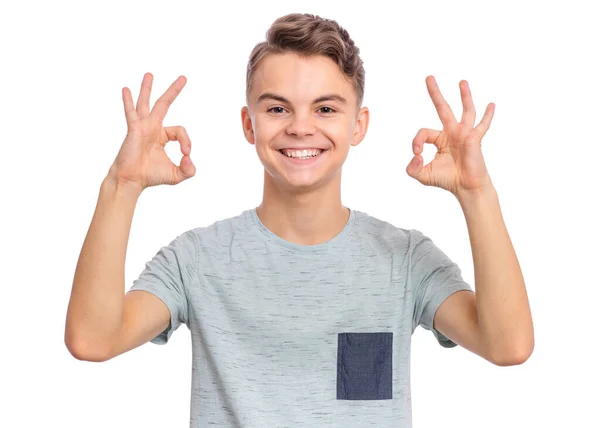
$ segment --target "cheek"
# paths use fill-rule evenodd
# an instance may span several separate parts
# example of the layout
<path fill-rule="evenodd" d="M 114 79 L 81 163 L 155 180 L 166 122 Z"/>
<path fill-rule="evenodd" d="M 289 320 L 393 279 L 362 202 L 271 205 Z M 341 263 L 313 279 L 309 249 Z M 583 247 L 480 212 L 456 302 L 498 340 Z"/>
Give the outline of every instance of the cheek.
<path fill-rule="evenodd" d="M 254 125 L 254 135 L 257 143 L 266 143 L 270 141 L 281 131 L 282 125 L 274 121 L 257 120 Z"/>
<path fill-rule="evenodd" d="M 273 141 L 276 140 L 278 129 L 274 124 L 267 121 L 256 121 L 254 128 L 254 144 L 258 157 L 265 166 L 273 162 L 273 155 L 271 147 L 273 145 Z"/>
<path fill-rule="evenodd" d="M 352 140 L 353 130 L 352 124 L 351 124 L 346 121 L 333 122 L 325 124 L 321 129 L 323 133 L 333 142 L 338 150 L 342 148 L 347 146 L 349 147 Z"/>

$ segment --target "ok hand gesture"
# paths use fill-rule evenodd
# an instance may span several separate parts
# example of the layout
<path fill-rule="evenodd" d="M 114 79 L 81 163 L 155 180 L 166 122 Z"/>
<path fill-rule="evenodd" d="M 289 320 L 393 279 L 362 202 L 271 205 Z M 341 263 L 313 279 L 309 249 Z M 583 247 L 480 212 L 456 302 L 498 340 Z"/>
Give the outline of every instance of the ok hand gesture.
<path fill-rule="evenodd" d="M 491 185 L 491 181 L 486 168 L 481 149 L 481 140 L 489 128 L 494 112 L 495 104 L 489 103 L 479 124 L 473 128 L 475 120 L 475 111 L 468 83 L 464 80 L 459 83 L 463 107 L 462 121 L 458 123 L 452 111 L 442 95 L 433 76 L 427 76 L 426 83 L 429 94 L 436 108 L 443 125 L 443 130 L 420 129 L 413 140 L 412 148 L 415 155 L 406 168 L 407 174 L 425 185 L 439 187 L 449 191 L 458 197 L 465 194 L 476 193 Z M 434 144 L 437 148 L 437 152 L 433 160 L 423 167 L 423 159 L 421 155 L 424 143 Z"/>
<path fill-rule="evenodd" d="M 182 76 L 175 80 L 167 90 L 156 102 L 150 112 L 149 103 L 153 77 L 151 73 L 146 73 L 143 79 L 136 107 L 134 106 L 130 90 L 126 86 L 122 90 L 122 95 L 128 131 L 123 143 L 109 173 L 119 184 L 131 185 L 141 190 L 151 186 L 166 184 L 172 185 L 177 184 L 195 175 L 196 170 L 190 158 L 191 142 L 186 130 L 181 126 L 163 127 L 162 123 L 170 106 L 186 84 L 186 78 Z M 164 147 L 168 141 L 179 141 L 183 156 L 179 166 L 175 165 L 166 154 Z"/>

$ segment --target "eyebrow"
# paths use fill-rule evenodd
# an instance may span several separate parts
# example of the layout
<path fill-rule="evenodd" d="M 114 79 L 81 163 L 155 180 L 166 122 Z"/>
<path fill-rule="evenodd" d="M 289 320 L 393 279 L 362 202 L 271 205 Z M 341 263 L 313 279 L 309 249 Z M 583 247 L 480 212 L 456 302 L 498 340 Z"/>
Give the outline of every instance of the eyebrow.
<path fill-rule="evenodd" d="M 314 104 L 325 101 L 338 101 L 344 104 L 347 104 L 347 100 L 340 95 L 336 94 L 327 94 L 314 99 L 312 103 Z M 270 92 L 267 92 L 260 95 L 257 100 L 257 104 L 264 100 L 270 99 L 284 103 L 290 104 L 290 101 L 284 97 Z"/>

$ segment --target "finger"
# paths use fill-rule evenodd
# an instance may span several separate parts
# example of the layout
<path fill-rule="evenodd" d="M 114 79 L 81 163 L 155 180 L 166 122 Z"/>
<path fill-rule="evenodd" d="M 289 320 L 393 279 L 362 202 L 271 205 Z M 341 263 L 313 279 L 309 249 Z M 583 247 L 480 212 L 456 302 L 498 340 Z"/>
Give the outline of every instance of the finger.
<path fill-rule="evenodd" d="M 164 128 L 169 141 L 179 141 L 183 156 L 179 166 L 172 163 L 172 184 L 177 184 L 195 175 L 196 169 L 190 157 L 191 151 L 191 141 L 187 132 L 183 126 L 172 126 Z"/>
<path fill-rule="evenodd" d="M 461 122 L 469 127 L 469 129 L 473 127 L 475 120 L 476 114 L 475 109 L 472 98 L 471 92 L 467 80 L 462 80 L 459 85 L 463 107 L 463 111 L 462 115 Z"/>
<path fill-rule="evenodd" d="M 151 91 L 153 76 L 151 73 L 145 73 L 142 82 L 140 92 L 138 98 L 137 105 L 137 109 L 138 117 L 143 118 L 147 117 L 149 113 L 149 103 Z"/>
<path fill-rule="evenodd" d="M 138 119 L 134 106 L 132 97 L 131 92 L 126 86 L 122 90 L 122 97 L 124 105 L 124 109 L 127 125 L 129 129 L 133 123 Z"/>
<path fill-rule="evenodd" d="M 428 76 L 426 79 L 426 83 L 428 90 L 430 96 L 438 113 L 440 119 L 444 125 L 449 125 L 457 122 L 450 107 L 442 95 L 436 82 L 434 76 Z"/>
<path fill-rule="evenodd" d="M 419 155 L 422 153 L 424 144 L 427 143 L 436 144 L 438 138 L 442 131 L 425 128 L 421 128 L 417 133 L 412 143 L 412 150 L 415 155 Z"/>
<path fill-rule="evenodd" d="M 182 154 L 189 156 L 191 152 L 191 141 L 188 134 L 186 130 L 183 126 L 173 126 L 169 127 L 164 128 L 169 141 L 179 141 Z"/>
<path fill-rule="evenodd" d="M 190 156 L 184 155 L 181 160 L 180 165 L 175 167 L 174 173 L 176 178 L 176 184 L 180 183 L 186 179 L 193 177 L 195 175 L 196 169 L 194 165 L 191 160 Z"/>
<path fill-rule="evenodd" d="M 169 107 L 173 102 L 186 84 L 186 80 L 185 76 L 179 76 L 171 85 L 163 95 L 158 99 L 153 108 L 150 114 L 156 116 L 162 121 L 166 115 Z"/>
<path fill-rule="evenodd" d="M 179 165 L 177 165 L 169 159 L 170 167 L 170 178 L 166 182 L 166 184 L 171 185 L 175 185 L 180 183 L 185 180 L 194 176 L 196 171 L 196 169 L 191 160 L 190 156 L 184 155 L 181 160 Z"/>
<path fill-rule="evenodd" d="M 423 159 L 421 155 L 415 155 L 411 161 L 406 167 L 406 171 L 408 175 L 414 178 L 424 185 L 430 185 L 431 183 L 430 174 L 431 176 L 431 169 L 430 164 L 426 166 L 423 166 Z"/>
<path fill-rule="evenodd" d="M 480 122 L 474 129 L 483 137 L 489 129 L 495 110 L 495 103 L 490 103 L 487 107 L 483 116 Z"/>

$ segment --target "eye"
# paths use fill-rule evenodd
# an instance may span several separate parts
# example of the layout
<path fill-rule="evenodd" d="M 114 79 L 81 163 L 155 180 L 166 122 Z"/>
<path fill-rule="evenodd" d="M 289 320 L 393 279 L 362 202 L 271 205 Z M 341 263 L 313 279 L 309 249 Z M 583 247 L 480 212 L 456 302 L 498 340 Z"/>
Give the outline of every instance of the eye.
<path fill-rule="evenodd" d="M 278 107 L 273 107 L 268 109 L 267 112 L 272 112 L 277 114 L 282 113 L 285 111 L 282 107 L 276 106 Z M 273 111 L 276 109 L 277 109 L 277 111 Z"/>
<path fill-rule="evenodd" d="M 330 107 L 324 106 L 322 107 L 319 108 L 319 109 L 322 113 L 329 114 L 333 113 L 336 111 Z M 325 109 L 327 111 L 322 111 Z"/>

